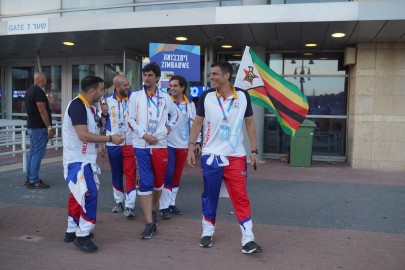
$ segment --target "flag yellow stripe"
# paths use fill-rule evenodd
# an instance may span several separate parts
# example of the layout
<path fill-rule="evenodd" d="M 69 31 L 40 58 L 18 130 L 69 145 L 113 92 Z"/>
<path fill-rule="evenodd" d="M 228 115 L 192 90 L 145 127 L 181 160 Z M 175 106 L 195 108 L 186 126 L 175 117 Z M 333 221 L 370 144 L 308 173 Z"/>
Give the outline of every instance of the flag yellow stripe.
<path fill-rule="evenodd" d="M 273 104 L 270 99 L 266 96 L 265 96 L 253 89 L 249 89 L 248 91 L 251 96 L 255 97 L 260 99 L 267 104 L 272 108 L 275 109 L 274 105 Z"/>

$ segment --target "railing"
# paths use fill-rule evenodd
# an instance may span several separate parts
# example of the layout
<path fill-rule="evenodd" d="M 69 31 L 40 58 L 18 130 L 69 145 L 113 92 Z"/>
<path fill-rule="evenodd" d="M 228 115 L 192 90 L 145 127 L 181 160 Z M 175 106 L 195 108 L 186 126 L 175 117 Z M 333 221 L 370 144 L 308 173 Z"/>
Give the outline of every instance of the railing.
<path fill-rule="evenodd" d="M 30 142 L 29 137 L 27 134 L 26 121 L 20 120 L 6 120 L 0 119 L 0 150 L 1 148 L 0 156 L 6 156 L 10 155 L 14 156 L 18 154 L 22 154 L 23 160 L 23 171 L 26 172 L 26 157 L 29 150 L 28 146 Z M 61 130 L 62 126 L 61 122 L 56 122 L 53 126 L 55 131 L 55 135 L 53 139 L 48 141 L 47 149 L 57 149 L 62 146 L 62 141 Z"/>

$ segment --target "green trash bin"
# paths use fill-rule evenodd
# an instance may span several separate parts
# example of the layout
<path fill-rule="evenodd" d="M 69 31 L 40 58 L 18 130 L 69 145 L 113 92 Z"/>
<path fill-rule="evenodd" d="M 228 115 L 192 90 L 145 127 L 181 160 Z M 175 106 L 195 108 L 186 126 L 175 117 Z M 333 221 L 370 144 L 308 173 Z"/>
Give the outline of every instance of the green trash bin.
<path fill-rule="evenodd" d="M 291 137 L 290 148 L 290 166 L 297 167 L 310 167 L 312 163 L 312 154 L 313 134 L 316 124 L 312 121 L 305 119 L 301 125 L 296 132 L 294 137 Z"/>

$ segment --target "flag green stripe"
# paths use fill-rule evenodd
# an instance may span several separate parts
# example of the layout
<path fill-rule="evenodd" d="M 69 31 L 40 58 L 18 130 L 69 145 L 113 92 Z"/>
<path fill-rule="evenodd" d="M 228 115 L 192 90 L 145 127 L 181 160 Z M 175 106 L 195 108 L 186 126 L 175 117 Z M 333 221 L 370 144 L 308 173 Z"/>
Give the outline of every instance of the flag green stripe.
<path fill-rule="evenodd" d="M 249 51 L 251 55 L 253 61 L 255 65 L 256 65 L 266 73 L 270 75 L 278 83 L 282 85 L 287 89 L 300 97 L 304 96 L 303 95 L 300 90 L 297 86 L 287 81 L 272 70 L 270 69 L 268 65 L 267 65 L 250 49 Z"/>

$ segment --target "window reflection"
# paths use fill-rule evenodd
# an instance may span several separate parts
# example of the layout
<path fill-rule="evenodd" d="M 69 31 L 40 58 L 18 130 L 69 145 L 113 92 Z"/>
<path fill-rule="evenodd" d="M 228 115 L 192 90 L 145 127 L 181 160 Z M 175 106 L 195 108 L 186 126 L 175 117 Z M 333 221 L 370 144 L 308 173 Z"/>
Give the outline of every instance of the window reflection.
<path fill-rule="evenodd" d="M 313 137 L 313 147 L 312 149 L 313 155 L 336 156 L 345 156 L 345 144 L 346 124 L 347 120 L 344 118 L 320 118 L 308 117 L 308 119 L 315 122 L 316 126 Z M 281 154 L 288 155 L 291 137 L 283 132 L 275 116 L 269 116 L 265 118 L 264 130 L 265 134 L 264 141 L 264 153 Z"/>
<path fill-rule="evenodd" d="M 114 63 L 110 64 L 105 64 L 104 67 L 104 79 L 105 83 L 104 83 L 106 91 L 105 92 L 106 95 L 109 95 L 113 93 L 114 92 L 113 79 L 116 75 L 124 75 L 123 70 L 123 64 L 121 63 Z"/>
<path fill-rule="evenodd" d="M 314 155 L 327 156 L 345 156 L 346 133 L 347 93 L 347 79 L 345 71 L 340 68 L 339 63 L 339 56 L 335 56 L 334 60 L 315 60 L 299 58 L 295 55 L 289 54 L 287 59 L 283 59 L 284 72 L 277 71 L 284 74 L 284 78 L 288 81 L 294 84 L 306 95 L 309 105 L 308 119 L 314 121 L 317 127 L 314 131 L 313 140 L 313 147 L 312 151 Z M 283 132 L 274 114 L 270 111 L 266 109 L 265 123 L 264 128 L 264 153 L 277 154 L 288 154 L 291 137 Z M 270 66 L 280 67 L 280 62 L 279 58 L 270 56 L 270 59 L 275 61 L 270 61 Z"/>
<path fill-rule="evenodd" d="M 59 65 L 54 65 L 52 66 L 46 66 L 42 67 L 42 71 L 46 74 L 47 80 L 47 82 L 45 86 L 45 92 L 48 99 L 52 114 L 60 114 L 61 112 L 61 85 L 62 77 L 61 73 L 63 68 Z"/>
<path fill-rule="evenodd" d="M 98 73 L 98 66 L 93 64 L 84 64 L 82 65 L 72 65 L 72 98 L 75 98 L 81 90 L 80 83 L 84 77 L 88 76 L 96 76 Z"/>
<path fill-rule="evenodd" d="M 13 97 L 12 110 L 13 113 L 26 113 L 25 104 L 24 99 L 25 101 L 25 93 L 28 88 L 33 84 L 34 74 L 34 67 L 12 67 L 12 93 Z"/>
<path fill-rule="evenodd" d="M 346 95 L 345 88 L 347 77 L 311 77 L 309 81 L 308 78 L 302 78 L 305 79 L 290 77 L 285 77 L 285 79 L 298 86 L 307 97 L 309 105 L 309 115 L 346 115 Z"/>

